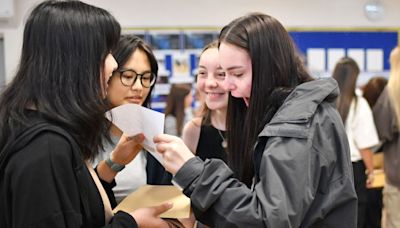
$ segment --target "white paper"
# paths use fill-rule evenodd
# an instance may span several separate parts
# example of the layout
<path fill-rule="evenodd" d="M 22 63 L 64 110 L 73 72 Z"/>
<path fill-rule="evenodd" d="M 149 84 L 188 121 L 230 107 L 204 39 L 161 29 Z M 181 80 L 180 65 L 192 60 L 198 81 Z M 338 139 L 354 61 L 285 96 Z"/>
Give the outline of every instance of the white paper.
<path fill-rule="evenodd" d="M 338 61 L 343 57 L 345 57 L 345 50 L 341 48 L 331 48 L 329 49 L 328 50 L 328 70 L 330 71 L 334 70 L 335 67 Z"/>
<path fill-rule="evenodd" d="M 359 67 L 361 72 L 365 71 L 365 53 L 364 49 L 348 49 L 347 52 L 347 56 L 350 57 L 356 61 Z"/>
<path fill-rule="evenodd" d="M 311 48 L 307 49 L 307 62 L 309 69 L 313 72 L 318 71 L 316 72 L 321 72 L 326 70 L 325 57 L 325 50 L 322 48 Z"/>
<path fill-rule="evenodd" d="M 378 72 L 383 71 L 384 59 L 383 61 L 384 56 L 383 51 L 382 49 L 367 49 L 367 71 L 374 72 Z"/>
<path fill-rule="evenodd" d="M 151 153 L 162 165 L 163 163 L 163 159 L 161 154 L 156 151 L 156 146 L 153 141 L 153 137 L 164 132 L 164 121 L 165 117 L 163 113 L 158 112 L 144 107 L 136 104 L 126 104 L 117 107 L 113 109 L 106 113 L 106 117 L 125 134 L 128 136 L 133 136 L 143 132 L 145 139 L 142 145 L 144 149 Z"/>

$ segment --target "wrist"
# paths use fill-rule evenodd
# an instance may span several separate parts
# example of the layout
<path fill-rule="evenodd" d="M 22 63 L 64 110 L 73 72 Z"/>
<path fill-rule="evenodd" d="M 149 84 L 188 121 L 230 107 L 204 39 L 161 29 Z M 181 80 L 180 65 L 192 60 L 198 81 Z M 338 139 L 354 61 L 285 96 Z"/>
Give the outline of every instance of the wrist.
<path fill-rule="evenodd" d="M 109 157 L 105 160 L 105 162 L 109 168 L 111 168 L 113 171 L 118 172 L 119 172 L 125 168 L 125 165 L 121 164 L 119 164 L 115 162 L 111 159 L 111 156 Z"/>

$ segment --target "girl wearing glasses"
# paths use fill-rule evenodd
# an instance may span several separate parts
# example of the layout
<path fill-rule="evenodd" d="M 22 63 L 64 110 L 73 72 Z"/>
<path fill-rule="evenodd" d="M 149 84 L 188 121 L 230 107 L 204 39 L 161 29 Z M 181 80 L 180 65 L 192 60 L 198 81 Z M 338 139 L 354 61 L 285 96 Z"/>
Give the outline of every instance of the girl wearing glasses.
<path fill-rule="evenodd" d="M 104 143 L 104 152 L 99 154 L 94 163 L 101 178 L 105 181 L 103 184 L 114 192 L 115 197 L 110 197 L 113 208 L 130 193 L 134 191 L 139 187 L 146 184 L 170 184 L 170 176 L 156 159 L 139 146 L 129 154 L 121 154 L 118 142 L 126 139 L 122 136 L 122 132 L 112 124 L 110 132 L 111 143 Z M 157 77 L 158 65 L 155 57 L 149 46 L 141 39 L 134 35 L 122 35 L 113 54 L 119 66 L 108 82 L 107 97 L 110 105 L 110 109 L 125 104 L 131 103 L 149 107 L 150 105 L 151 94 Z M 139 140 L 143 136 L 138 135 L 135 139 Z"/>

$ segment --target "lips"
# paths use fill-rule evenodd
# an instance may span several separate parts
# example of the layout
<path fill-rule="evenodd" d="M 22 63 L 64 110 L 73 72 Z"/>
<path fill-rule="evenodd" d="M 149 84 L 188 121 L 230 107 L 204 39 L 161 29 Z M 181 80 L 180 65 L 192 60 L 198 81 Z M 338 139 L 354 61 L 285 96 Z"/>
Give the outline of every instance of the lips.
<path fill-rule="evenodd" d="M 142 103 L 142 97 L 140 96 L 130 96 L 132 97 L 127 97 L 125 98 L 129 103 L 140 104 Z"/>
<path fill-rule="evenodd" d="M 212 97 L 216 97 L 223 96 L 225 93 L 224 92 L 220 93 L 213 92 L 209 92 L 205 94 L 207 94 L 207 96 Z"/>

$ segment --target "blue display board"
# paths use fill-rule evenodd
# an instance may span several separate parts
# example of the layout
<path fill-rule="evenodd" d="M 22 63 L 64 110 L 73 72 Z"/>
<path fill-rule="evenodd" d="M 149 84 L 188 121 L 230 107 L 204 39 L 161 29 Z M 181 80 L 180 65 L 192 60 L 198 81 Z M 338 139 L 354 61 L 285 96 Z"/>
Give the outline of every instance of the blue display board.
<path fill-rule="evenodd" d="M 398 38 L 399 36 L 398 31 L 392 31 L 288 31 L 296 44 L 298 49 L 305 55 L 307 53 L 307 49 L 312 48 L 322 48 L 326 49 L 335 48 L 342 48 L 346 50 L 351 48 L 372 49 L 382 49 L 384 56 L 383 55 L 384 70 L 388 70 L 390 66 L 388 61 L 391 50 L 399 44 Z"/>

